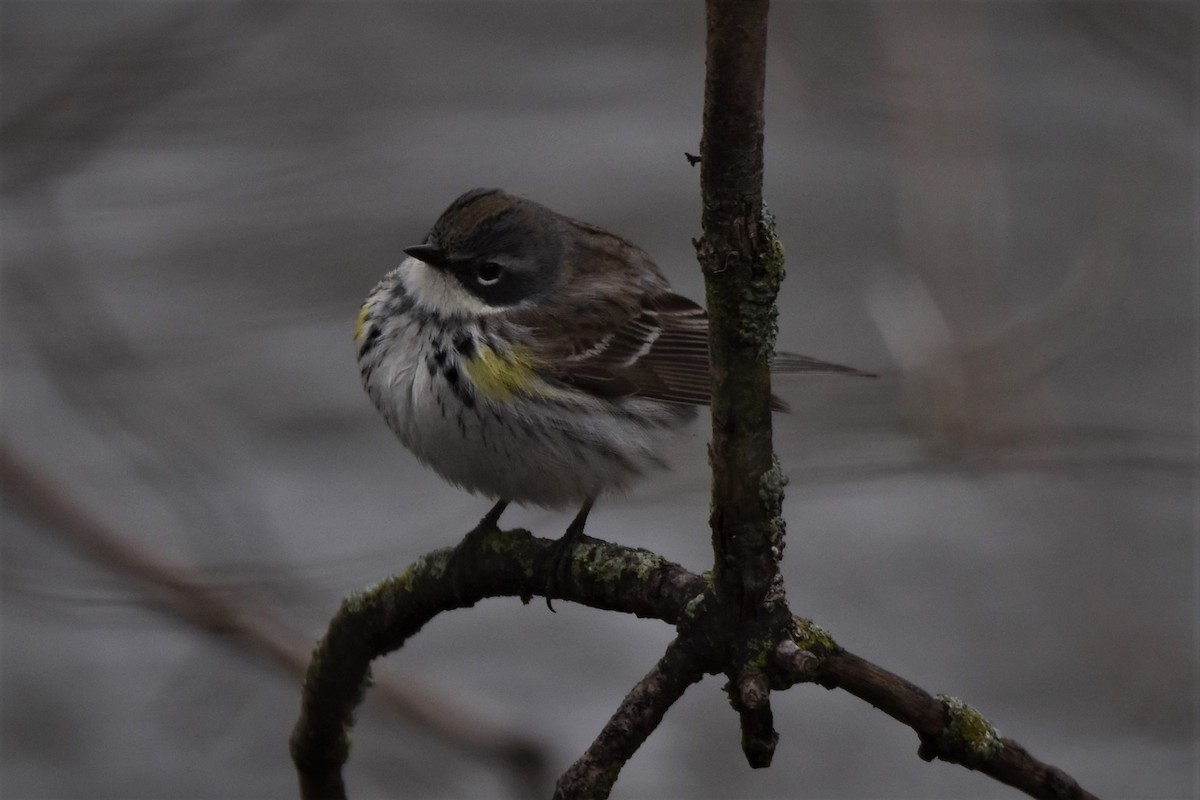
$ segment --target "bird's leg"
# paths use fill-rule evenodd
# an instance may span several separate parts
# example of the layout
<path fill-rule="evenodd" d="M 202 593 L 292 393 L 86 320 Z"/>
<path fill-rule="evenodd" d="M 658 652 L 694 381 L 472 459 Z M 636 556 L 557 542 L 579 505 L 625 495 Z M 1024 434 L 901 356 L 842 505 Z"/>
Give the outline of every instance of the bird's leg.
<path fill-rule="evenodd" d="M 463 551 L 470 548 L 475 541 L 498 529 L 498 522 L 500 517 L 510 501 L 506 499 L 500 499 L 480 521 L 475 528 L 468 532 L 457 547 L 451 563 L 452 567 L 452 576 L 456 596 L 462 597 L 470 576 L 468 572 L 470 568 Z"/>
<path fill-rule="evenodd" d="M 464 543 L 494 530 L 498 530 L 498 522 L 500 517 L 510 502 L 508 499 L 500 499 L 487 513 L 480 521 L 475 528 L 468 532 L 464 538 Z"/>
<path fill-rule="evenodd" d="M 587 498 L 564 534 L 547 548 L 542 557 L 548 561 L 549 575 L 546 593 L 546 605 L 553 612 L 551 596 L 558 593 L 558 589 L 562 582 L 563 572 L 570 559 L 571 552 L 577 544 L 587 537 L 583 533 L 587 518 L 594 502 L 594 498 Z"/>
<path fill-rule="evenodd" d="M 478 530 L 497 528 L 499 519 L 506 508 L 510 501 L 506 499 L 500 499 L 482 519 L 477 527 Z"/>

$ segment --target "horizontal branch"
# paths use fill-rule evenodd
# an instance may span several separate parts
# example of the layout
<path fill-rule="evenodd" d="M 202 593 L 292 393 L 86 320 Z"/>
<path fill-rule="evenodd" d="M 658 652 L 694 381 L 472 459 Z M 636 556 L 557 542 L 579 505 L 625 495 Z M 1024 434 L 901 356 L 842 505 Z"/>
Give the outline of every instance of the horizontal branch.
<path fill-rule="evenodd" d="M 370 661 L 399 648 L 438 613 L 468 606 L 489 597 L 513 596 L 525 599 L 542 594 L 549 583 L 551 562 L 543 556 L 553 541 L 536 538 L 524 530 L 501 531 L 490 525 L 470 532 L 457 547 L 437 550 L 419 559 L 403 573 L 346 598 L 313 653 L 304 686 L 301 715 L 292 735 L 291 750 L 300 778 L 303 798 L 345 798 L 341 769 L 349 754 L 349 734 L 356 708 L 370 684 Z M 557 578 L 561 598 L 602 609 L 619 611 L 675 624 L 691 600 L 706 590 L 705 580 L 647 551 L 587 539 L 572 551 L 569 575 Z"/>

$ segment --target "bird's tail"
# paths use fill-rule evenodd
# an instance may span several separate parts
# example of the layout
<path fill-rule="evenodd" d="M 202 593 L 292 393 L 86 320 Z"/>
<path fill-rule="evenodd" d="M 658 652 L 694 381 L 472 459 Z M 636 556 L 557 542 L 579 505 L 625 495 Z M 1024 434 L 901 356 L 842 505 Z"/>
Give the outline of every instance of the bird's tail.
<path fill-rule="evenodd" d="M 877 377 L 876 374 L 850 367 L 836 364 L 793 353 L 782 352 L 774 354 L 771 364 L 772 372 L 785 373 L 833 373 L 848 374 L 863 377 Z"/>
<path fill-rule="evenodd" d="M 836 364 L 793 353 L 781 352 L 775 354 L 771 363 L 772 372 L 783 374 L 813 373 L 842 374 L 875 378 L 876 374 L 850 367 Z M 786 412 L 791 410 L 786 401 L 776 395 L 772 395 L 772 410 Z"/>

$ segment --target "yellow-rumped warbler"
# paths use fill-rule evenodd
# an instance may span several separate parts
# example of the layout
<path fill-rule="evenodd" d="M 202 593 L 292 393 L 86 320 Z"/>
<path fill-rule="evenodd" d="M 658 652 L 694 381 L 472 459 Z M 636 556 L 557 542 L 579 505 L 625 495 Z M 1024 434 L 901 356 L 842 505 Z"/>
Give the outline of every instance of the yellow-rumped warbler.
<path fill-rule="evenodd" d="M 646 252 L 606 230 L 561 215 L 539 204 L 495 189 L 475 189 L 458 197 L 439 218 L 422 244 L 404 249 L 408 257 L 369 293 L 354 330 L 362 378 L 369 396 L 404 445 L 447 481 L 498 501 L 486 518 L 494 524 L 509 501 L 556 508 L 577 504 L 580 509 L 556 548 L 559 560 L 581 536 L 592 502 L 603 492 L 621 491 L 650 467 L 664 466 L 660 448 L 710 397 L 707 314 L 702 307 L 674 293 Z M 774 366 L 789 371 L 866 373 L 800 356 L 782 355 Z"/>

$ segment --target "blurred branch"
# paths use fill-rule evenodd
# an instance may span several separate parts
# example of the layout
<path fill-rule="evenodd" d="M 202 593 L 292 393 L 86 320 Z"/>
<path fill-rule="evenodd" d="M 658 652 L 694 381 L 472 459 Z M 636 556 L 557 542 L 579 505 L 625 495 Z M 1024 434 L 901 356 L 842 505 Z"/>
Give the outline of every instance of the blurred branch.
<path fill-rule="evenodd" d="M 963 356 L 981 373 L 1000 363 L 1008 365 L 1012 381 L 1019 385 L 1032 383 L 1077 347 L 1079 341 L 1116 302 L 1128 271 L 1129 263 L 1120 258 L 1153 182 L 1154 171 L 1148 143 L 1130 140 L 1131 147 L 1097 187 L 1092 226 L 1078 246 L 1078 251 L 1061 286 L 1042 303 L 1024 310 L 1009 320 L 998 330 L 964 348 Z"/>
<path fill-rule="evenodd" d="M 939 333 L 913 331 L 911 326 L 916 319 L 941 319 L 938 304 L 922 285 L 880 287 L 872 303 L 881 328 L 899 363 L 914 369 L 935 367 L 952 358 L 960 362 L 977 383 L 988 382 L 980 388 L 981 395 L 1006 383 L 1012 388 L 1028 386 L 1068 355 L 1082 337 L 1116 301 L 1129 267 L 1119 258 L 1152 182 L 1153 166 L 1145 143 L 1133 143 L 1123 162 L 1116 164 L 1097 192 L 1092 226 L 1083 240 L 1062 284 L 1039 304 L 1025 308 L 992 331 L 957 342 L 945 324 Z"/>
<path fill-rule="evenodd" d="M 1008 439 L 1018 396 L 1039 420 L 1051 416 L 1038 380 L 1070 354 L 1117 300 L 1129 266 L 1120 256 L 1155 177 L 1152 154 L 1160 136 L 1140 130 L 1128 134 L 1122 156 L 1098 185 L 1094 218 L 1060 288 L 1004 319 L 1001 315 L 1006 260 L 1008 205 L 1000 172 L 987 14 L 971 4 L 951 9 L 904 8 L 883 4 L 874 9 L 888 64 L 888 95 L 893 105 L 899 234 L 908 272 L 893 278 L 880 278 L 867 298 L 874 318 L 901 371 L 908 414 L 932 442 L 958 455 Z"/>
<path fill-rule="evenodd" d="M 72 408 L 130 463 L 137 476 L 173 507 L 196 547 L 235 546 L 251 540 L 261 548 L 273 544 L 261 511 L 232 474 L 231 459 L 219 449 L 223 438 L 206 428 L 206 411 L 167 384 L 108 311 L 90 276 L 87 259 L 78 257 L 70 242 L 75 238 L 56 207 L 53 180 L 91 164 L 141 116 L 228 63 L 229 58 L 298 8 L 297 4 L 240 0 L 216 5 L 203 2 L 164 5 L 142 15 L 151 21 L 123 29 L 83 55 L 52 87 L 0 121 L 0 148 L 5 153 L 0 192 L 24 194 L 8 213 L 6 226 L 25 221 L 40 232 L 37 248 L 8 245 L 5 254 L 5 286 L 18 333 L 41 362 L 46 374 Z"/>
<path fill-rule="evenodd" d="M 79 169 L 105 147 L 135 117 L 202 78 L 206 72 L 226 62 L 231 53 L 297 7 L 294 3 L 245 0 L 230 4 L 189 3 L 170 10 L 151 25 L 120 33 L 85 56 L 60 84 L 0 122 L 0 148 L 5 152 L 5 169 L 0 184 L 0 193 L 23 191 Z"/>
<path fill-rule="evenodd" d="M 68 246 L 69 234 L 52 206 L 31 204 L 49 235 L 42 246 L 31 252 L 6 253 L 5 286 L 12 302 L 15 329 L 44 374 L 82 423 L 102 437 L 114 455 L 128 463 L 133 475 L 171 508 L 194 547 L 224 552 L 252 543 L 260 550 L 277 551 L 275 537 L 255 499 L 249 496 L 221 430 L 213 422 L 210 412 L 165 379 L 104 306 L 82 265 Z"/>
<path fill-rule="evenodd" d="M 1054 3 L 1046 6 L 1047 13 L 1081 32 L 1089 42 L 1122 62 L 1151 77 L 1156 88 L 1166 89 L 1180 108 L 1193 108 L 1196 82 L 1195 64 L 1196 19 L 1194 7 L 1181 3 L 1132 4 L 1114 3 Z"/>
<path fill-rule="evenodd" d="M 84 555 L 133 585 L 160 609 L 237 648 L 273 663 L 295 679 L 303 676 L 312 652 L 307 638 L 289 630 L 260 610 L 253 610 L 246 602 L 195 577 L 190 569 L 121 536 L 91 515 L 43 474 L 0 444 L 0 486 L 9 499 L 35 520 L 61 536 Z M 498 761 L 515 775 L 525 794 L 542 791 L 546 783 L 544 746 L 521 733 L 509 730 L 438 694 L 432 687 L 415 684 L 411 676 L 402 680 L 383 678 L 375 685 L 381 701 L 396 714 L 441 741 L 475 758 Z"/>

